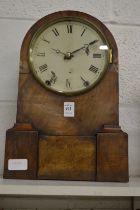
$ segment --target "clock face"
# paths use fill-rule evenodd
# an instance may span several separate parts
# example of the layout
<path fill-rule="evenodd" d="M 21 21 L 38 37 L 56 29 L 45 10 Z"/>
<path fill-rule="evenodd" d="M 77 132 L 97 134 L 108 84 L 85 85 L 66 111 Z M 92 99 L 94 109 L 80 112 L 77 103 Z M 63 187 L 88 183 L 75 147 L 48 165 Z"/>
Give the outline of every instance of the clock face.
<path fill-rule="evenodd" d="M 31 41 L 29 49 L 29 61 L 30 67 L 36 79 L 45 87 L 50 90 L 68 95 L 78 94 L 87 90 L 93 87 L 100 81 L 104 74 L 107 68 L 109 61 L 109 46 L 103 34 L 94 26 L 85 21 L 79 19 L 73 18 L 66 18 L 55 21 L 45 25 L 40 29 L 36 32 Z"/>

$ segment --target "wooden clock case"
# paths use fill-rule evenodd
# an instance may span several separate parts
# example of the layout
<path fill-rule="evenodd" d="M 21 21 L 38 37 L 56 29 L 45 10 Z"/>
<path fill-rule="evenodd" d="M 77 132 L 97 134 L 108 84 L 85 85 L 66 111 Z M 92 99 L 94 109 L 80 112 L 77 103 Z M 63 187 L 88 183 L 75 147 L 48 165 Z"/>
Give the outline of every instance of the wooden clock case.
<path fill-rule="evenodd" d="M 16 122 L 13 128 L 6 131 L 6 137 L 4 171 L 4 178 L 21 179 L 45 179 L 68 180 L 108 181 L 128 182 L 128 135 L 122 131 L 119 125 L 119 111 L 118 68 L 118 52 L 115 40 L 110 32 L 105 25 L 95 18 L 85 13 L 73 11 L 61 11 L 45 16 L 32 26 L 25 36 L 21 49 L 20 58 L 20 65 Z M 112 58 L 105 74 L 100 83 L 90 90 L 82 94 L 75 96 L 66 96 L 49 91 L 39 84 L 30 70 L 28 59 L 28 51 L 30 42 L 35 32 L 46 23 L 66 16 L 68 17 L 75 16 L 95 24 L 98 29 L 103 33 L 107 40 L 112 51 Z M 9 170 L 9 159 L 25 159 L 29 162 L 27 170 Z M 64 102 L 75 102 L 75 117 L 64 117 Z"/>

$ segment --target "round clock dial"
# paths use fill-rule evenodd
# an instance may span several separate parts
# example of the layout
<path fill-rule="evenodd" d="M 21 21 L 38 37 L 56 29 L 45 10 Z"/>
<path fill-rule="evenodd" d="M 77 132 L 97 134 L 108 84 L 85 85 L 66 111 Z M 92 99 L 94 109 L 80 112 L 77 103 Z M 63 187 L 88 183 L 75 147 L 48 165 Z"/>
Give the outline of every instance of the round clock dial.
<path fill-rule="evenodd" d="M 109 46 L 103 34 L 93 25 L 81 20 L 77 18 L 64 18 L 45 25 L 36 32 L 31 41 L 29 49 L 29 61 L 30 67 L 34 75 L 39 82 L 45 87 L 53 91 L 69 95 L 77 94 L 85 91 L 95 86 L 102 77 L 106 69 L 109 62 Z"/>

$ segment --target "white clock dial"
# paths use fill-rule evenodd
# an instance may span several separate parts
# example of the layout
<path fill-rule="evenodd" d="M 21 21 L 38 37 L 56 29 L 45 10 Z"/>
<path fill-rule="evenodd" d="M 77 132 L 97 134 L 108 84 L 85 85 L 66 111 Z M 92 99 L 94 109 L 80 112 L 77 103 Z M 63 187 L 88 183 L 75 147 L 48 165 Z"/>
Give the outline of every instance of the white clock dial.
<path fill-rule="evenodd" d="M 95 86 L 102 77 L 107 67 L 109 58 L 109 46 L 103 35 L 101 33 L 94 25 L 94 27 L 86 23 L 76 19 L 66 19 L 47 25 L 38 31 L 37 31 L 32 40 L 30 45 L 29 52 L 29 61 L 31 69 L 33 73 L 37 80 L 47 88 L 52 90 L 58 92 L 70 95 L 85 91 Z"/>

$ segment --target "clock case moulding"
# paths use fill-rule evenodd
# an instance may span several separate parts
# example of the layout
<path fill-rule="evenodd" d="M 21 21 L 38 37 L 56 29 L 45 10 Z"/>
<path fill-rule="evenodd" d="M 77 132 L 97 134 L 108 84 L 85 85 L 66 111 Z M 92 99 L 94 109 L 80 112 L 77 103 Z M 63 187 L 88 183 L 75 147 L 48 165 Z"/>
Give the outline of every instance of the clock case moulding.
<path fill-rule="evenodd" d="M 20 65 L 16 122 L 13 128 L 7 130 L 6 135 L 4 171 L 4 178 L 9 179 L 44 179 L 67 180 L 109 181 L 124 182 L 128 182 L 128 135 L 122 131 L 119 125 L 119 96 L 118 77 L 119 73 L 118 68 L 118 52 L 116 43 L 111 33 L 102 22 L 91 16 L 82 12 L 70 11 L 61 11 L 45 16 L 35 23 L 27 33 L 23 41 L 20 54 Z M 67 96 L 55 93 L 48 90 L 38 83 L 30 70 L 28 59 L 28 51 L 30 42 L 35 32 L 47 22 L 64 17 L 70 17 L 75 16 L 94 24 L 103 33 L 107 40 L 112 51 L 112 61 L 109 65 L 103 78 L 95 87 L 83 94 L 72 96 Z M 9 159 L 27 159 L 28 165 L 27 170 L 9 170 Z M 64 117 L 63 113 L 64 105 L 66 101 L 75 102 L 75 117 Z"/>

